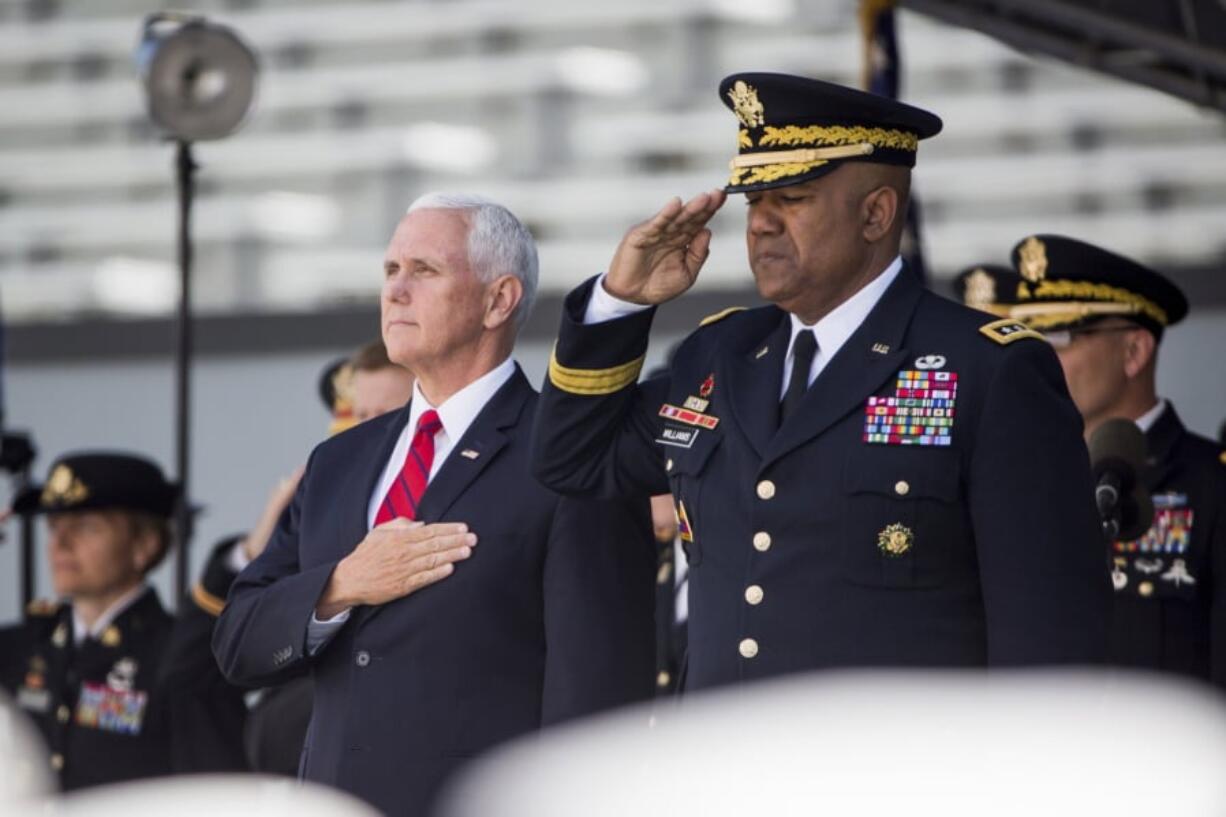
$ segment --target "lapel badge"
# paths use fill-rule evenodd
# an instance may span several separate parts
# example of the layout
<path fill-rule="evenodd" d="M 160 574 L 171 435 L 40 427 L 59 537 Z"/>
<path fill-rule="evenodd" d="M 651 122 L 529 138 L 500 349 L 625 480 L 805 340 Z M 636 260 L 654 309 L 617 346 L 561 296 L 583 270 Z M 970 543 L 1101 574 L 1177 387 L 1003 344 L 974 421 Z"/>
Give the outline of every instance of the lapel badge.
<path fill-rule="evenodd" d="M 710 373 L 700 386 L 699 391 L 700 398 L 705 399 L 709 398 L 715 386 L 714 374 Z"/>
<path fill-rule="evenodd" d="M 881 343 L 874 343 L 871 348 L 871 352 L 881 355 L 885 355 L 889 353 L 891 347 L 887 344 Z"/>
<path fill-rule="evenodd" d="M 51 639 L 53 645 L 59 648 L 66 647 L 68 634 L 67 625 L 61 621 L 57 626 L 53 632 Z"/>
<path fill-rule="evenodd" d="M 101 635 L 100 640 L 103 645 L 110 648 L 114 648 L 120 645 L 122 640 L 120 631 L 118 627 L 112 624 L 105 629 Z"/>
<path fill-rule="evenodd" d="M 946 364 L 946 358 L 941 355 L 929 354 L 918 358 L 915 362 L 915 366 L 917 370 L 933 370 L 943 368 Z"/>
<path fill-rule="evenodd" d="M 473 449 L 463 449 L 460 453 L 462 457 L 472 460 L 476 460 L 480 455 L 478 451 Z"/>
<path fill-rule="evenodd" d="M 107 685 L 112 689 L 120 691 L 131 691 L 134 685 L 138 667 L 136 660 L 130 657 L 124 657 L 115 662 L 107 677 Z"/>
<path fill-rule="evenodd" d="M 769 346 L 764 346 L 755 354 L 755 359 L 760 359 L 766 355 L 769 351 Z M 1226 452 L 1223 452 L 1223 462 L 1226 462 Z"/>
<path fill-rule="evenodd" d="M 878 547 L 886 555 L 892 557 L 900 556 L 906 553 L 913 547 L 914 535 L 910 528 L 900 523 L 894 523 L 883 529 L 878 535 Z"/>
<path fill-rule="evenodd" d="M 683 501 L 679 501 L 677 514 L 678 518 L 678 536 L 684 542 L 693 542 L 693 533 Z"/>
<path fill-rule="evenodd" d="M 1162 559 L 1151 559 L 1139 558 L 1134 561 L 1134 565 L 1139 572 L 1149 575 L 1155 574 L 1162 570 L 1164 564 Z"/>
<path fill-rule="evenodd" d="M 697 412 L 705 412 L 709 405 L 709 400 L 707 400 L 692 396 L 688 396 L 683 404 L 685 408 Z"/>
<path fill-rule="evenodd" d="M 1172 582 L 1176 587 L 1180 587 L 1185 583 L 1189 585 L 1196 585 L 1196 579 L 1188 573 L 1185 560 L 1181 559 L 1175 559 L 1172 564 L 1172 567 L 1160 577 L 1165 581 Z"/>

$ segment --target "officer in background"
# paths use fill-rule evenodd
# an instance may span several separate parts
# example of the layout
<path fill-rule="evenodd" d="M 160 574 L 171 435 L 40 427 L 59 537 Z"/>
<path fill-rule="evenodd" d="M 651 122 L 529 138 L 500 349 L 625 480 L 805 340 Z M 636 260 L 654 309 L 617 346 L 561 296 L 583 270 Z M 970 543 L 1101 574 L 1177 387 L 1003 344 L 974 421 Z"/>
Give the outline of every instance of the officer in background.
<path fill-rule="evenodd" d="M 1135 421 L 1147 437 L 1148 459 L 1141 478 L 1153 497 L 1155 512 L 1152 528 L 1138 540 L 1112 543 L 1112 578 L 1115 591 L 1110 655 L 1118 664 L 1164 670 L 1211 680 L 1226 687 L 1226 457 L 1218 443 L 1187 431 L 1170 401 L 1156 393 L 1156 372 L 1159 347 L 1166 328 L 1179 322 L 1189 310 L 1186 298 L 1176 286 L 1154 270 L 1109 251 L 1078 240 L 1054 235 L 1033 235 L 1020 242 L 1013 250 L 1013 262 L 1022 283 L 1013 313 L 1044 334 L 1057 351 L 1072 396 L 1085 421 L 1086 439 L 1106 420 L 1120 417 Z"/>
<path fill-rule="evenodd" d="M 15 514 L 46 514 L 48 558 L 55 590 L 62 602 L 32 602 L 23 623 L 0 631 L 0 682 L 39 726 L 49 748 L 49 761 L 65 790 L 177 772 L 234 770 L 243 768 L 241 742 L 243 710 L 241 692 L 225 683 L 209 653 L 180 649 L 185 631 L 212 626 L 206 614 L 189 605 L 178 623 L 163 607 L 145 577 L 162 561 L 170 545 L 170 522 L 179 491 L 150 460 L 124 453 L 94 452 L 66 454 L 55 463 L 45 485 L 24 490 L 14 501 Z"/>
<path fill-rule="evenodd" d="M 723 80 L 719 96 L 741 122 L 729 186 L 682 203 L 678 198 L 626 234 L 605 275 L 591 279 L 568 296 L 535 427 L 534 471 L 547 485 L 566 492 L 595 495 L 672 490 L 681 527 L 690 533 L 687 688 L 702 688 L 818 668 L 857 666 L 969 666 L 1096 662 L 1105 656 L 1109 590 L 1081 425 L 1051 348 L 1014 319 L 993 320 L 926 291 L 904 269 L 899 250 L 918 141 L 941 130 L 937 116 L 902 103 L 815 80 L 772 74 L 741 74 Z M 745 194 L 749 259 L 759 293 L 774 306 L 715 315 L 683 342 L 666 377 L 636 386 L 655 308 L 691 287 L 710 248 L 708 223 L 727 193 Z"/>

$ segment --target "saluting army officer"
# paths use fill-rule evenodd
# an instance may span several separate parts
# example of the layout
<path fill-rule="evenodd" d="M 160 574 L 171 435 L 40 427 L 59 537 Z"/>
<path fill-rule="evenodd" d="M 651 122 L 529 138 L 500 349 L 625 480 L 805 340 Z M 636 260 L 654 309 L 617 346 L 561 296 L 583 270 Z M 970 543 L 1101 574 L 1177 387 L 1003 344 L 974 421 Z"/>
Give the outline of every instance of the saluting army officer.
<path fill-rule="evenodd" d="M 189 631 L 212 625 L 208 614 L 192 606 L 178 622 L 164 609 L 144 577 L 164 558 L 170 542 L 169 523 L 178 492 L 153 462 L 126 453 L 95 452 L 66 455 L 53 466 L 45 486 L 24 491 L 14 502 L 13 512 L 46 514 L 48 555 L 54 589 L 63 602 L 33 602 L 23 623 L 0 631 L 0 682 L 37 723 L 47 743 L 50 763 L 65 790 L 175 772 L 241 770 L 241 731 L 243 712 L 241 692 L 225 683 L 207 649 L 191 651 Z"/>
<path fill-rule="evenodd" d="M 1133 419 L 1147 437 L 1148 457 L 1141 479 L 1153 498 L 1155 514 L 1151 530 L 1135 541 L 1111 543 L 1114 601 L 1110 644 L 1112 660 L 1121 664 L 1169 671 L 1202 678 L 1226 687 L 1226 455 L 1215 442 L 1187 431 L 1169 400 L 1159 397 L 1156 387 L 1157 352 L 1165 329 L 1185 317 L 1189 304 L 1180 290 L 1156 271 L 1106 250 L 1072 238 L 1039 234 L 1020 241 L 1013 251 L 1013 261 L 1021 283 L 1013 313 L 1044 334 L 1056 349 L 1074 401 L 1084 418 L 1087 437 L 1109 418 Z"/>
<path fill-rule="evenodd" d="M 941 120 L 927 111 L 824 82 L 774 74 L 739 74 L 723 80 L 719 96 L 739 119 L 738 153 L 726 189 L 671 203 L 626 234 L 605 273 L 569 294 L 535 429 L 534 470 L 552 488 L 582 494 L 671 491 L 690 544 L 688 689 L 817 668 L 886 665 L 976 666 L 1099 661 L 1104 656 L 1110 591 L 1081 425 L 1052 350 L 1038 334 L 1010 319 L 996 320 L 925 291 L 902 267 L 899 248 L 917 142 L 940 131 Z M 692 286 L 710 247 L 709 221 L 727 193 L 744 194 L 750 267 L 760 294 L 774 305 L 711 318 L 682 344 L 667 377 L 636 386 L 655 307 Z"/>

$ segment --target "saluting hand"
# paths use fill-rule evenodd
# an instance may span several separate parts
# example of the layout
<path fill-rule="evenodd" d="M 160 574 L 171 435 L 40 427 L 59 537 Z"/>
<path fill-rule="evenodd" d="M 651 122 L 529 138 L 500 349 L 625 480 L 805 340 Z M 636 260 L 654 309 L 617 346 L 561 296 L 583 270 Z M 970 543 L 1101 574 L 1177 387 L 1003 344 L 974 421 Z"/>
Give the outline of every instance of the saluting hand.
<path fill-rule="evenodd" d="M 631 228 L 623 238 L 617 249 L 604 281 L 605 289 L 615 297 L 638 304 L 659 304 L 677 297 L 692 286 L 710 251 L 711 231 L 705 225 L 724 203 L 727 194 L 720 190 L 713 190 L 696 196 L 683 204 L 680 198 L 673 198 L 652 218 Z"/>
<path fill-rule="evenodd" d="M 352 552 L 338 563 L 316 607 L 316 616 L 321 619 L 331 618 L 344 609 L 360 605 L 380 605 L 408 595 L 452 574 L 455 562 L 469 558 L 478 538 L 462 523 L 437 523 L 427 525 L 419 521 L 396 518 L 373 528 Z"/>

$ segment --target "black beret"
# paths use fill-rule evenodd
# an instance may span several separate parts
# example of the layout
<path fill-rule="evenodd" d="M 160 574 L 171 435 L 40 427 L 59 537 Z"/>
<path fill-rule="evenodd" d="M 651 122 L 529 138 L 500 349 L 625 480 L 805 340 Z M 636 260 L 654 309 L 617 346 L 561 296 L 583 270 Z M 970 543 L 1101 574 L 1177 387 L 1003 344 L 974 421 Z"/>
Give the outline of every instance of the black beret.
<path fill-rule="evenodd" d="M 54 463 L 45 484 L 30 486 L 18 494 L 13 504 L 13 511 L 23 514 L 94 510 L 124 510 L 148 513 L 163 518 L 171 518 L 180 492 L 177 486 L 167 480 L 158 466 L 148 459 L 126 453 L 98 451 L 66 454 Z"/>
<path fill-rule="evenodd" d="M 941 131 L 942 123 L 937 115 L 892 99 L 827 82 L 790 75 L 766 73 L 738 73 L 725 78 L 718 89 L 722 101 L 739 119 L 738 154 L 732 161 L 730 178 L 725 190 L 730 193 L 749 192 L 795 184 L 822 176 L 844 162 L 855 161 L 914 167 L 918 140 L 930 137 Z"/>
<path fill-rule="evenodd" d="M 1012 314 L 1037 330 L 1071 329 L 1112 316 L 1122 317 L 1150 330 L 1160 339 L 1165 328 L 1178 322 L 1188 313 L 1188 302 L 1179 288 L 1155 270 L 1110 251 L 1076 239 L 1050 234 L 1037 234 L 1024 239 L 1012 249 L 1012 263 L 1023 280 Z"/>

